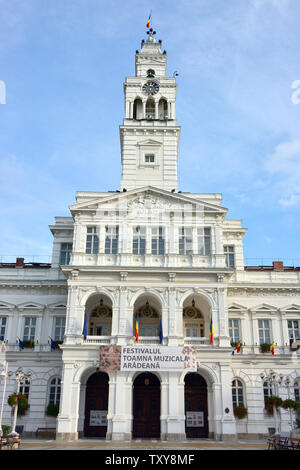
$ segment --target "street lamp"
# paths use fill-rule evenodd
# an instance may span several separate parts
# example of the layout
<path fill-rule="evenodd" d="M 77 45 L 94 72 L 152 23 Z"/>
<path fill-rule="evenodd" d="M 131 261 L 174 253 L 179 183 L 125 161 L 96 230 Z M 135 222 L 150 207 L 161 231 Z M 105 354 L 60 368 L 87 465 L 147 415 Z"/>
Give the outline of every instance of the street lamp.
<path fill-rule="evenodd" d="M 24 373 L 21 367 L 15 373 L 15 377 L 17 384 L 17 394 L 19 393 L 20 389 L 20 385 L 24 380 L 29 379 L 31 378 L 32 374 L 30 371 L 28 373 Z M 13 421 L 12 430 L 8 437 L 18 438 L 19 434 L 15 431 L 17 419 L 18 405 L 18 401 L 15 406 L 14 411 Z M 10 377 L 14 374 L 12 372 L 8 372 L 8 376 Z"/>
<path fill-rule="evenodd" d="M 3 365 L 2 370 L 0 374 L 3 378 L 4 379 L 3 390 L 1 407 L 0 414 L 0 440 L 2 437 L 2 421 L 4 405 L 6 389 L 7 378 L 8 366 L 8 362 L 5 360 L 3 363 Z"/>
<path fill-rule="evenodd" d="M 287 388 L 288 394 L 288 398 L 290 401 L 290 392 L 291 380 L 289 376 L 287 376 L 284 381 L 283 384 Z M 293 428 L 293 413 L 291 408 L 289 408 L 290 419 L 290 423 L 291 431 Z"/>
<path fill-rule="evenodd" d="M 276 396 L 280 395 L 279 394 L 279 386 L 282 382 L 284 377 L 282 374 L 278 374 L 274 371 L 271 369 L 268 374 L 266 373 L 261 373 L 260 375 L 261 379 L 269 384 L 270 384 L 272 393 L 273 395 L 273 391 Z M 280 422 L 278 427 L 277 418 L 277 410 L 275 405 L 273 401 L 273 413 L 275 420 L 275 432 L 280 432 L 281 422 Z"/>

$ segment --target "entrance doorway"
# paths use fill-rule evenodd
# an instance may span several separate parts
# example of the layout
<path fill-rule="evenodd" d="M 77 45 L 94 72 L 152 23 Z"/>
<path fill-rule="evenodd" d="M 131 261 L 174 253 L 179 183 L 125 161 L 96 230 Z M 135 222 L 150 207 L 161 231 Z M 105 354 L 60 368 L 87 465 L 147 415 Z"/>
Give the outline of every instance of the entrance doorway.
<path fill-rule="evenodd" d="M 86 387 L 85 415 L 84 430 L 84 435 L 87 437 L 106 437 L 107 427 L 108 396 L 108 386 L 109 378 L 107 374 L 102 372 L 96 372 L 88 379 Z"/>
<path fill-rule="evenodd" d="M 142 373 L 136 377 L 133 386 L 133 425 L 132 434 L 133 438 L 160 438 L 160 381 L 154 374 L 148 373 Z"/>
<path fill-rule="evenodd" d="M 185 427 L 186 437 L 191 438 L 208 438 L 208 423 L 207 400 L 207 385 L 203 377 L 196 373 L 188 373 L 185 377 L 185 412 L 186 418 Z"/>

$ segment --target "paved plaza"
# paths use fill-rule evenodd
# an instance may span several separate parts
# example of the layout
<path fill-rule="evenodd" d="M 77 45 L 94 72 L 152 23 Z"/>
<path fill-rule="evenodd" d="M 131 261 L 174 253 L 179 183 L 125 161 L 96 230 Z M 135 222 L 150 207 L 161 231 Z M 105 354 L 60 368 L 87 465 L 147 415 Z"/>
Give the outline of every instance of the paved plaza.
<path fill-rule="evenodd" d="M 183 442 L 174 442 L 155 440 L 156 439 L 144 440 L 138 439 L 133 441 L 115 442 L 111 442 L 103 440 L 89 439 L 80 439 L 76 441 L 61 441 L 42 439 L 22 439 L 21 446 L 21 450 L 80 450 L 131 451 L 148 451 L 152 450 L 159 451 L 187 451 L 190 453 L 194 451 L 205 450 L 267 450 L 267 443 L 265 439 L 259 440 L 241 440 L 225 442 L 226 441 L 217 441 L 206 439 L 199 441 L 188 440 Z"/>

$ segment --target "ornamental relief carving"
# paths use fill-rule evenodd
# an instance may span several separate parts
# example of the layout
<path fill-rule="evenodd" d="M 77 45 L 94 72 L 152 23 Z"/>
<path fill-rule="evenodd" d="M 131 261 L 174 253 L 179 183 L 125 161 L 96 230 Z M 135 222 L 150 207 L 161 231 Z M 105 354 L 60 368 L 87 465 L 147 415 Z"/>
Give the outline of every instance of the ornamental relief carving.
<path fill-rule="evenodd" d="M 227 296 L 230 297 L 242 296 L 251 297 L 270 297 L 277 296 L 275 297 L 282 296 L 296 296 L 300 297 L 300 289 L 292 289 L 288 288 L 276 289 L 267 289 L 269 290 L 261 289 L 246 289 L 240 288 L 242 289 L 228 289 L 227 292 Z"/>

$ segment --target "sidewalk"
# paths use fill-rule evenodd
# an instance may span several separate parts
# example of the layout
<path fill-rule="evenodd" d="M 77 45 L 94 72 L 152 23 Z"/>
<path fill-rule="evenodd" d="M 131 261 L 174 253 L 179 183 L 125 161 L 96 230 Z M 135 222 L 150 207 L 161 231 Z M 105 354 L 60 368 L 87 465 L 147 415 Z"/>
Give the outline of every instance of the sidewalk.
<path fill-rule="evenodd" d="M 162 441 L 153 439 L 147 440 L 143 440 L 139 439 L 134 441 L 114 442 L 96 439 L 80 439 L 76 441 L 60 441 L 44 439 L 22 439 L 20 449 L 23 450 L 114 450 L 118 451 L 127 450 L 154 450 L 161 451 L 165 450 L 176 451 L 186 450 L 187 451 L 210 450 L 267 450 L 267 440 L 254 441 L 254 440 L 221 441 L 217 441 L 205 439 L 197 441 L 189 440 L 181 442 L 176 442 Z"/>

